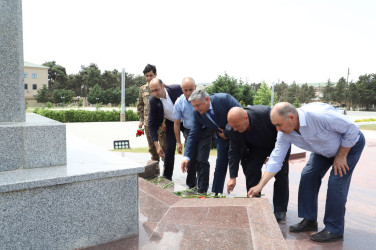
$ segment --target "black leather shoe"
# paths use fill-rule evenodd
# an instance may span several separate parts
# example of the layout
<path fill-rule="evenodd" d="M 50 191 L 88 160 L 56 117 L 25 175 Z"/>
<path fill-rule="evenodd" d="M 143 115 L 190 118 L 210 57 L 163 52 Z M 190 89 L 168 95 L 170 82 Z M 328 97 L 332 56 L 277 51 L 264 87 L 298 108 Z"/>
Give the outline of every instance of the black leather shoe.
<path fill-rule="evenodd" d="M 198 189 L 197 193 L 200 194 L 205 194 L 206 196 L 207 192 L 207 191 L 199 189 Z"/>
<path fill-rule="evenodd" d="M 274 214 L 277 221 L 278 222 L 279 222 L 286 219 L 286 212 L 276 212 L 275 210 Z"/>
<path fill-rule="evenodd" d="M 289 227 L 289 231 L 292 232 L 299 232 L 312 231 L 316 231 L 318 230 L 318 226 L 316 221 L 313 221 L 313 222 L 306 219 L 303 219 L 301 222 L 296 224 Z"/>
<path fill-rule="evenodd" d="M 332 242 L 336 241 L 343 240 L 343 235 L 337 235 L 333 234 L 325 229 L 320 232 L 312 235 L 311 235 L 310 239 L 317 242 Z"/>

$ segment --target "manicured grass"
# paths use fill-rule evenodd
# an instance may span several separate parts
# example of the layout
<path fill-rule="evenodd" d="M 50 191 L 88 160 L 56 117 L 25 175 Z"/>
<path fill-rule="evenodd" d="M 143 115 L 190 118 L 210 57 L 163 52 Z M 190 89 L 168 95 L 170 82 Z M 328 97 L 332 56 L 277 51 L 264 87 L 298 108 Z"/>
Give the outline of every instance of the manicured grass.
<path fill-rule="evenodd" d="M 128 149 L 115 149 L 111 151 L 118 152 L 124 152 L 141 153 L 149 153 L 149 148 L 132 148 Z M 217 150 L 215 149 L 211 149 L 210 154 L 210 156 L 216 156 L 217 154 Z M 175 154 L 178 154 L 176 150 Z"/>
<path fill-rule="evenodd" d="M 355 120 L 355 122 L 363 122 L 376 121 L 376 118 L 369 118 L 367 119 Z"/>
<path fill-rule="evenodd" d="M 371 124 L 367 125 L 361 125 L 359 126 L 361 130 L 376 130 L 376 124 Z"/>

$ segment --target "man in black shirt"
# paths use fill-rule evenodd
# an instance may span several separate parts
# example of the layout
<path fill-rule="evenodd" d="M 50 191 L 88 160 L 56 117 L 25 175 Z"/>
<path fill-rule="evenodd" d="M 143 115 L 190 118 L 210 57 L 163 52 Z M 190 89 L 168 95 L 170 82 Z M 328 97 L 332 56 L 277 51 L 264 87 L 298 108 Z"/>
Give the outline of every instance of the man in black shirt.
<path fill-rule="evenodd" d="M 252 187 L 258 184 L 262 175 L 262 167 L 266 159 L 270 154 L 273 151 L 277 137 L 277 131 L 275 127 L 271 122 L 270 117 L 270 113 L 271 109 L 267 106 L 261 105 L 247 106 L 245 109 L 237 107 L 232 108 L 228 113 L 228 124 L 225 128 L 230 141 L 229 152 L 229 161 L 230 179 L 227 185 L 227 190 L 229 194 L 235 188 L 236 182 L 236 177 L 238 176 L 239 162 L 241 163 L 246 180 L 247 191 Z M 275 177 L 273 200 L 274 212 L 277 221 L 285 220 L 289 196 L 288 171 L 288 159 L 290 155 L 290 149 L 287 154 L 282 168 Z"/>

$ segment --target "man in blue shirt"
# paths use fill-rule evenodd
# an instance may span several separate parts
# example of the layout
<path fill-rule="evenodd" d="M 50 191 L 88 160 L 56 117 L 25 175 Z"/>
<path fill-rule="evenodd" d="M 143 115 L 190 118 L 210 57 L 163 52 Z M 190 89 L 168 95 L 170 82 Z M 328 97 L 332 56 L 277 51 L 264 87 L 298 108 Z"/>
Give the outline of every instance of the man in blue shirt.
<path fill-rule="evenodd" d="M 211 130 L 205 127 L 200 132 L 197 140 L 195 149 L 188 164 L 186 184 L 190 188 L 198 187 L 198 193 L 206 193 L 209 186 L 209 175 L 210 165 L 208 161 L 210 150 L 212 134 Z M 179 154 L 182 154 L 182 146 L 180 138 L 180 124 L 182 119 L 185 129 L 183 133 L 186 140 L 192 127 L 194 109 L 192 105 L 188 100 L 192 92 L 196 90 L 196 85 L 194 79 L 190 77 L 185 77 L 181 84 L 183 93 L 175 102 L 173 113 L 174 125 L 174 130 L 177 143 L 177 150 Z M 197 177 L 195 176 L 197 171 Z"/>
<path fill-rule="evenodd" d="M 345 209 L 352 173 L 360 157 L 365 144 L 364 136 L 357 125 L 345 116 L 337 112 L 332 106 L 321 103 L 312 103 L 297 109 L 289 103 L 279 103 L 271 110 L 271 120 L 279 132 L 276 145 L 266 165 L 266 170 L 260 182 L 249 190 L 248 194 L 251 198 L 258 194 L 270 179 L 280 170 L 285 155 L 292 142 L 299 147 L 312 152 L 309 160 L 302 171 L 298 197 L 298 216 L 304 219 L 301 222 L 288 228 L 292 232 L 317 231 L 317 201 L 321 180 L 330 167 L 333 166 L 329 177 L 324 221 L 325 227 L 322 231 L 311 236 L 311 240 L 321 242 L 329 242 L 343 239 Z"/>

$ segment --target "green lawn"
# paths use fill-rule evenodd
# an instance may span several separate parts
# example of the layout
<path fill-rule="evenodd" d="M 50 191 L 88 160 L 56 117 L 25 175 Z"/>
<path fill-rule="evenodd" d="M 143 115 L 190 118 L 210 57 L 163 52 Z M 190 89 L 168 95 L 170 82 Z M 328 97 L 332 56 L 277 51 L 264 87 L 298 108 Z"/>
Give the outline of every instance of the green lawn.
<path fill-rule="evenodd" d="M 148 153 L 148 148 L 132 148 L 130 149 L 120 149 L 114 150 L 112 151 L 119 152 L 125 152 L 142 153 Z M 360 125 L 360 129 L 363 130 L 376 130 L 376 124 L 372 124 L 368 125 Z M 211 149 L 210 154 L 210 156 L 216 156 L 217 154 L 217 150 L 215 149 Z M 178 154 L 177 151 L 176 154 Z"/>
<path fill-rule="evenodd" d="M 359 126 L 361 130 L 376 130 L 376 124 L 371 124 L 367 125 L 361 125 Z"/>
<path fill-rule="evenodd" d="M 124 152 L 141 153 L 149 153 L 149 148 L 132 148 L 128 149 L 115 149 L 111 151 L 118 152 Z M 211 149 L 210 154 L 210 156 L 216 156 L 217 154 L 217 150 L 215 149 Z M 176 150 L 175 154 L 178 154 Z"/>

